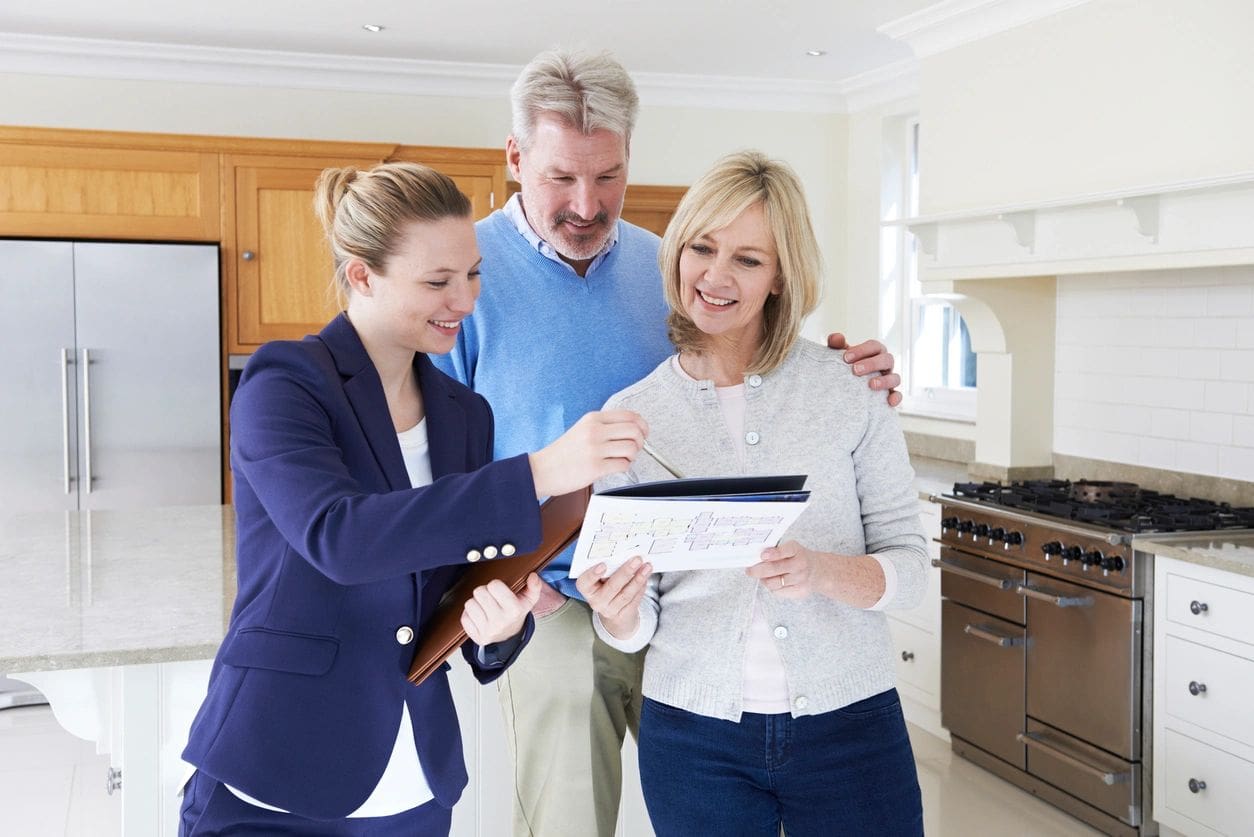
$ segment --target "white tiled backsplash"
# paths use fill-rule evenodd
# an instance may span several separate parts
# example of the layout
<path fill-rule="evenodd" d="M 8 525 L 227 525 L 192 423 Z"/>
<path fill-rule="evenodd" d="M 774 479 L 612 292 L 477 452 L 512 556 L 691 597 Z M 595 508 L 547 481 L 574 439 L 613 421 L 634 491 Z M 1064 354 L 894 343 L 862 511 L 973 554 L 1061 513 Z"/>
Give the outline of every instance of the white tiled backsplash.
<path fill-rule="evenodd" d="M 1063 454 L 1243 480 L 1254 481 L 1254 266 L 1059 277 L 1057 289 L 1054 451 Z"/>

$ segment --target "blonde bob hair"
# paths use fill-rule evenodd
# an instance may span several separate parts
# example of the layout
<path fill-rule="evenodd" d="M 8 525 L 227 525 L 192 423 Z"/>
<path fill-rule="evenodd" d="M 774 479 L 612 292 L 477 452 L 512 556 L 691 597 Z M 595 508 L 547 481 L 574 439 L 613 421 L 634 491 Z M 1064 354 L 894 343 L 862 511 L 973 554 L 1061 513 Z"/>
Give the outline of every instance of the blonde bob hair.
<path fill-rule="evenodd" d="M 334 266 L 332 288 L 341 309 L 346 309 L 349 291 L 345 265 L 352 258 L 359 258 L 376 273 L 385 273 L 387 260 L 397 252 L 404 225 L 412 221 L 429 222 L 451 217 L 470 218 L 472 204 L 449 177 L 428 167 L 413 163 L 383 163 L 365 171 L 352 167 L 326 169 L 320 174 L 315 187 L 313 205 L 330 245 Z"/>
<path fill-rule="evenodd" d="M 821 258 L 800 181 L 791 167 L 755 151 L 743 151 L 722 158 L 686 192 L 664 234 L 658 256 L 666 299 L 671 309 L 667 321 L 669 336 L 677 351 L 701 354 L 706 344 L 706 336 L 691 320 L 681 299 L 680 258 L 685 248 L 696 239 L 727 226 L 750 206 L 761 203 L 778 256 L 781 293 L 768 295 L 763 308 L 763 339 L 747 372 L 760 374 L 772 371 L 782 363 L 796 342 L 803 319 L 817 308 L 820 292 Z"/>

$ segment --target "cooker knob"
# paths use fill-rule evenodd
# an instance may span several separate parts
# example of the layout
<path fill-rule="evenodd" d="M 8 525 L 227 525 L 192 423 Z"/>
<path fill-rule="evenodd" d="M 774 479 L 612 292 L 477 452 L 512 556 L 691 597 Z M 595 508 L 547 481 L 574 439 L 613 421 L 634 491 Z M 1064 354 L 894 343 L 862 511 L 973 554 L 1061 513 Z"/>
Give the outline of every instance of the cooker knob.
<path fill-rule="evenodd" d="M 1004 528 L 1000 527 L 996 527 L 991 529 L 988 536 L 991 541 L 1003 541 L 1006 533 Z"/>
<path fill-rule="evenodd" d="M 1071 561 L 1080 560 L 1083 554 L 1082 548 L 1078 546 L 1070 546 L 1064 548 L 1061 554 L 1063 566 L 1067 566 Z"/>
<path fill-rule="evenodd" d="M 1122 557 L 1115 555 L 1107 556 L 1101 561 L 1101 565 L 1104 575 L 1108 575 L 1111 572 L 1122 572 L 1125 565 Z"/>
<path fill-rule="evenodd" d="M 1003 542 L 1008 546 L 1017 546 L 1022 544 L 1024 540 L 1022 533 L 1017 531 L 1007 531 L 1002 537 Z"/>
<path fill-rule="evenodd" d="M 1088 570 L 1090 566 L 1100 566 L 1104 558 L 1103 553 L 1097 549 L 1084 554 L 1081 559 L 1082 567 L 1084 571 Z"/>
<path fill-rule="evenodd" d="M 968 518 L 967 520 L 963 520 L 958 523 L 957 528 L 960 533 L 970 533 L 974 527 L 974 522 Z"/>
<path fill-rule="evenodd" d="M 1046 561 L 1050 561 L 1052 557 L 1060 555 L 1063 551 L 1063 545 L 1058 541 L 1051 541 L 1042 545 L 1041 549 L 1044 554 Z"/>
<path fill-rule="evenodd" d="M 954 529 L 958 527 L 959 519 L 954 516 L 949 517 L 942 518 L 941 524 L 942 530 Z"/>
<path fill-rule="evenodd" d="M 989 533 L 990 527 L 985 523 L 979 523 L 974 528 L 974 534 L 978 537 L 986 537 Z"/>

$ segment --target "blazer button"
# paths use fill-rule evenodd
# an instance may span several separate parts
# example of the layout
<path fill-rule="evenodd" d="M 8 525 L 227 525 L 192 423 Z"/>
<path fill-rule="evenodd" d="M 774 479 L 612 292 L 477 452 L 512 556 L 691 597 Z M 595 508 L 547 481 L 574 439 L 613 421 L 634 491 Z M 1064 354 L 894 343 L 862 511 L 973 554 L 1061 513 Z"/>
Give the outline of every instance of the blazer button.
<path fill-rule="evenodd" d="M 512 556 L 516 553 L 516 549 L 514 545 L 509 543 L 506 543 L 501 546 L 501 555 L 507 558 Z"/>
<path fill-rule="evenodd" d="M 396 631 L 395 636 L 398 644 L 407 645 L 413 641 L 414 637 L 414 630 L 408 626 L 401 626 Z"/>
<path fill-rule="evenodd" d="M 477 549 L 472 549 L 467 552 L 466 557 L 467 562 L 477 562 L 483 556 Z"/>
<path fill-rule="evenodd" d="M 490 560 L 495 559 L 499 554 L 497 546 L 489 545 L 483 548 L 483 558 Z"/>

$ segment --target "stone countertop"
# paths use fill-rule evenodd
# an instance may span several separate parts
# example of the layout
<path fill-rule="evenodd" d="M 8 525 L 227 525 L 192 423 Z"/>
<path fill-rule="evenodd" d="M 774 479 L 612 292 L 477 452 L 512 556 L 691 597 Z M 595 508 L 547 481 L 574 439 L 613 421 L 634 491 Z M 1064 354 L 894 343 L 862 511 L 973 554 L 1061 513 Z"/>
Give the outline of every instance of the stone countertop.
<path fill-rule="evenodd" d="M 969 481 L 966 464 L 962 463 L 919 456 L 909 457 L 916 474 L 915 483 L 920 498 L 925 500 L 934 494 L 947 494 L 952 493 L 954 482 Z"/>
<path fill-rule="evenodd" d="M 0 672 L 39 671 L 213 658 L 222 639 L 235 593 L 233 510 L 226 506 L 160 507 L 135 511 L 51 512 L 0 517 Z"/>
<path fill-rule="evenodd" d="M 1135 549 L 1203 566 L 1247 576 L 1254 577 L 1254 530 L 1223 530 L 1205 533 L 1149 534 L 1135 537 L 1132 542 Z"/>

